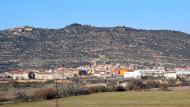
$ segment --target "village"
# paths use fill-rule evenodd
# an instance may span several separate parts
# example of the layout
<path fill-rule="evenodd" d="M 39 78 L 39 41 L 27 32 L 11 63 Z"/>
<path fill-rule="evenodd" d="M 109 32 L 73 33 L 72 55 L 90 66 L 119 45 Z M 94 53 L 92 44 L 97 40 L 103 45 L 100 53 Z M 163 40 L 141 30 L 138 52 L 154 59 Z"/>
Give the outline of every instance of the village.
<path fill-rule="evenodd" d="M 54 69 L 44 70 L 11 70 L 7 72 L 1 73 L 0 74 L 1 81 L 2 80 L 6 78 L 11 78 L 14 80 L 23 80 L 28 81 L 26 80 L 34 81 L 38 81 L 57 80 L 66 80 L 75 76 L 84 77 L 91 77 L 99 79 L 114 78 L 114 79 L 121 78 L 126 78 L 131 79 L 129 78 L 136 79 L 141 79 L 145 77 L 149 78 L 150 77 L 158 78 L 159 77 L 163 77 L 167 79 L 173 79 L 182 78 L 189 79 L 190 75 L 190 67 L 183 68 L 167 69 L 163 68 L 165 67 L 158 67 L 142 69 L 137 69 L 134 67 L 127 67 L 119 65 L 114 65 L 116 66 L 110 65 L 98 64 L 100 65 L 83 66 L 76 68 L 69 68 L 59 67 Z"/>

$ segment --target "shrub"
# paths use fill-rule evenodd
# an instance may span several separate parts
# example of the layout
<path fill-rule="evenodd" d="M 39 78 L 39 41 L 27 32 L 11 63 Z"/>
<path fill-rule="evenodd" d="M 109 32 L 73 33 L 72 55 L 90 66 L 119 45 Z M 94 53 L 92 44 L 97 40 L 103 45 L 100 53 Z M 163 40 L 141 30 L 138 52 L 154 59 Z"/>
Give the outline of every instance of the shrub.
<path fill-rule="evenodd" d="M 190 86 L 190 80 L 188 80 L 185 78 L 179 78 L 179 81 L 182 83 L 179 85 L 184 86 Z"/>
<path fill-rule="evenodd" d="M 168 86 L 173 87 L 177 86 L 176 81 L 178 80 L 174 79 L 170 79 L 166 80 L 168 81 Z"/>
<path fill-rule="evenodd" d="M 21 91 L 17 91 L 19 92 L 15 93 L 15 99 L 17 102 L 21 101 L 25 101 L 29 98 L 26 93 L 27 92 Z"/>
<path fill-rule="evenodd" d="M 126 91 L 125 87 L 119 85 L 119 87 L 118 85 L 116 91 Z"/>
<path fill-rule="evenodd" d="M 141 80 L 131 79 L 129 82 L 130 86 L 127 87 L 131 90 L 141 90 L 143 88 L 143 84 Z"/>
<path fill-rule="evenodd" d="M 10 86 L 7 84 L 1 84 L 0 87 L 0 91 L 7 92 Z"/>
<path fill-rule="evenodd" d="M 133 88 L 133 84 L 129 83 L 126 87 L 126 91 L 132 90 Z"/>
<path fill-rule="evenodd" d="M 3 102 L 9 101 L 10 99 L 6 97 L 6 94 L 0 94 L 0 104 Z"/>
<path fill-rule="evenodd" d="M 52 88 L 48 88 L 50 89 L 45 90 L 45 93 L 46 99 L 53 99 L 57 97 L 58 95 L 56 89 Z"/>
<path fill-rule="evenodd" d="M 46 83 L 47 84 L 55 83 L 55 80 L 47 80 Z"/>
<path fill-rule="evenodd" d="M 56 89 L 52 88 L 47 88 L 49 89 L 40 89 L 34 92 L 34 97 L 38 98 L 49 99 L 53 99 L 57 97 L 58 95 Z"/>
<path fill-rule="evenodd" d="M 160 89 L 162 91 L 169 91 L 168 86 L 168 84 L 163 83 L 165 84 L 160 84 L 159 90 Z"/>
<path fill-rule="evenodd" d="M 112 92 L 117 90 L 117 86 L 115 85 L 110 85 L 109 87 L 108 85 L 107 91 Z"/>
<path fill-rule="evenodd" d="M 94 92 L 106 92 L 107 90 L 106 86 L 95 86 L 91 88 L 94 89 Z"/>
<path fill-rule="evenodd" d="M 79 89 L 79 95 L 85 95 L 90 94 L 90 92 L 88 88 L 83 88 L 85 87 Z"/>
<path fill-rule="evenodd" d="M 175 86 L 181 86 L 182 84 L 183 83 L 179 80 L 177 80 L 175 84 L 177 85 Z"/>
<path fill-rule="evenodd" d="M 58 95 L 61 97 L 73 96 L 80 95 L 80 91 L 84 89 L 81 88 L 81 85 L 74 83 L 70 83 L 72 84 L 59 84 L 58 88 L 59 92 L 58 90 Z"/>
<path fill-rule="evenodd" d="M 142 79 L 144 80 L 153 79 L 157 79 L 153 76 L 143 76 Z"/>
<path fill-rule="evenodd" d="M 98 87 L 100 92 L 108 92 L 110 90 L 105 86 L 100 86 Z"/>
<path fill-rule="evenodd" d="M 98 88 L 95 86 L 91 87 L 89 87 L 89 89 L 90 93 L 94 93 L 98 92 Z"/>
<path fill-rule="evenodd" d="M 160 84 L 158 81 L 152 80 L 148 80 L 144 82 L 143 83 L 143 89 L 157 88 L 161 85 Z"/>

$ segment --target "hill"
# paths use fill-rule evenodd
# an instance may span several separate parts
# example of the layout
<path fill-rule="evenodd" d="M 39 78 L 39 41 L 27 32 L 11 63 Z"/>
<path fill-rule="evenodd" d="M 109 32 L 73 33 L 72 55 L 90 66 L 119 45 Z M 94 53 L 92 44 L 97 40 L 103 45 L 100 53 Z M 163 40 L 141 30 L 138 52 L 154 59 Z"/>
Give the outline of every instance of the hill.
<path fill-rule="evenodd" d="M 51 29 L 35 28 L 27 26 L 24 27 L 11 29 L 0 31 L 0 70 L 5 71 L 9 68 L 34 69 L 47 69 L 56 67 L 60 66 L 69 67 L 77 67 L 81 65 L 91 64 L 91 62 L 96 61 L 100 63 L 118 64 L 117 63 L 128 65 L 133 64 L 139 66 L 152 66 L 159 65 L 171 67 L 176 66 L 188 66 L 190 63 L 190 35 L 182 32 L 166 30 L 145 30 L 135 29 L 127 27 L 97 27 L 86 25 L 76 24 L 76 23 L 67 26 L 61 29 Z"/>

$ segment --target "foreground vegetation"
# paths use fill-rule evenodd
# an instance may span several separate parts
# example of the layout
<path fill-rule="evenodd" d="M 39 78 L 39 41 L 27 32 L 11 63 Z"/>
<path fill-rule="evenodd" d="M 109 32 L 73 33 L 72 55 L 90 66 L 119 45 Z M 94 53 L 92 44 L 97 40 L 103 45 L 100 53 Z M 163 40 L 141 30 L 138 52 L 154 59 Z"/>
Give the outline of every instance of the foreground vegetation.
<path fill-rule="evenodd" d="M 111 92 L 99 93 L 81 96 L 74 96 L 70 97 L 62 98 L 58 100 L 59 107 L 189 107 L 190 103 L 189 98 L 190 100 L 190 91 L 155 91 L 157 92 L 149 91 L 143 91 L 139 92 L 129 91 L 127 92 Z M 29 102 L 13 104 L 1 105 L 1 107 L 55 107 L 55 100 L 47 100 L 43 101 Z"/>
<path fill-rule="evenodd" d="M 149 91 L 153 88 L 156 88 L 161 91 L 169 91 L 168 87 L 189 86 L 190 86 L 190 81 L 176 80 L 170 79 L 172 80 L 167 80 L 163 79 L 163 80 L 158 79 L 138 80 L 134 79 L 118 80 L 109 80 L 111 81 L 106 80 L 108 82 L 104 83 L 102 83 L 106 81 L 100 82 L 99 80 L 100 83 L 93 81 L 84 84 L 84 81 L 79 81 L 79 80 L 75 78 L 77 80 L 73 80 L 68 83 L 54 83 L 54 81 L 43 84 L 35 83 L 12 83 L 12 87 L 11 88 L 9 84 L 6 84 L 2 85 L 2 88 L 0 92 L 0 105 L 3 104 L 16 103 L 34 101 L 49 100 L 57 98 L 63 98 L 71 96 L 78 96 L 96 93 L 103 92 L 111 92 L 132 91 L 130 90 L 138 91 L 142 91 L 144 90 Z"/>

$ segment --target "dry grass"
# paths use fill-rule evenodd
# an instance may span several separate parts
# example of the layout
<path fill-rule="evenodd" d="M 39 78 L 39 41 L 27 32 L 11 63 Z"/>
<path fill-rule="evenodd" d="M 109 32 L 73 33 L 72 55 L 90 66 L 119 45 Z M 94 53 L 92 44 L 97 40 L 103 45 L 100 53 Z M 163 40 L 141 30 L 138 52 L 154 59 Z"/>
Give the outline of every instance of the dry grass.
<path fill-rule="evenodd" d="M 59 107 L 190 107 L 190 91 L 166 91 L 162 92 L 158 91 L 154 92 L 150 91 L 146 92 L 135 92 L 131 91 L 133 92 L 110 92 L 93 94 L 89 95 L 79 96 L 70 97 L 59 99 Z M 55 100 L 45 100 L 47 101 L 31 102 L 30 102 L 15 104 L 2 105 L 1 107 L 55 107 Z"/>

